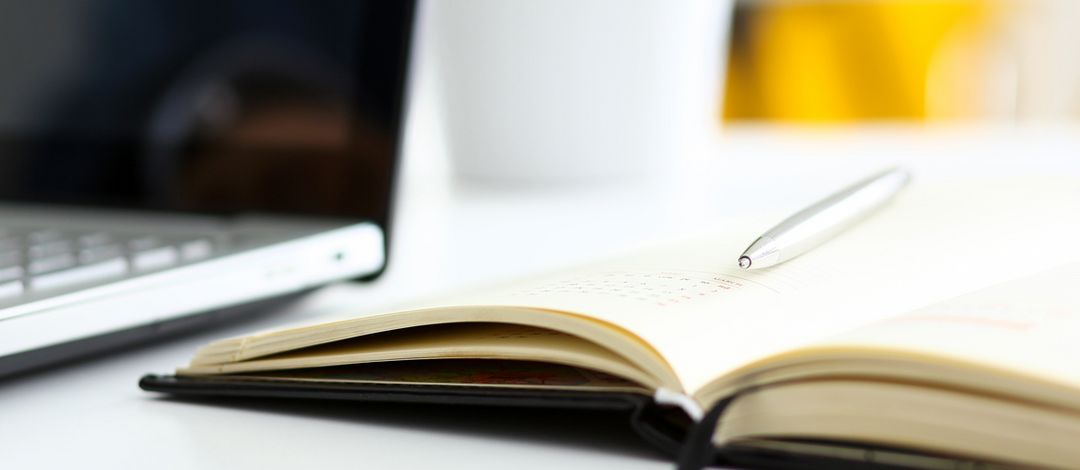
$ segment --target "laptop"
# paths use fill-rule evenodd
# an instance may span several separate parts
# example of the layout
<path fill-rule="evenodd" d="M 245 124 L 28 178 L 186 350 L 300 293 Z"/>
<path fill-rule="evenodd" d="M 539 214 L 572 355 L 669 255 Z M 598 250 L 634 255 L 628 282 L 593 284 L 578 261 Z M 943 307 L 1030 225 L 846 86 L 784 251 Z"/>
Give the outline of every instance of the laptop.
<path fill-rule="evenodd" d="M 403 98 L 414 3 L 370 0 L 155 0 L 50 0 L 0 3 L 0 197 L 0 377 L 193 327 L 213 324 L 262 304 L 339 280 L 374 278 L 386 266 L 392 190 L 402 124 Z"/>

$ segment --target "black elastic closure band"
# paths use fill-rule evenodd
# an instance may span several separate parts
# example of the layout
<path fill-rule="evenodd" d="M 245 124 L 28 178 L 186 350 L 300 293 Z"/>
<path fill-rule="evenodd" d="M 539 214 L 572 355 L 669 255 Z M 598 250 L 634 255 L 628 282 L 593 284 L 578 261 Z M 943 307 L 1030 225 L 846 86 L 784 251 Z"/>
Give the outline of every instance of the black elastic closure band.
<path fill-rule="evenodd" d="M 716 461 L 717 456 L 713 448 L 713 437 L 724 412 L 732 402 L 742 394 L 753 389 L 744 389 L 718 402 L 690 429 L 680 454 L 677 466 L 677 470 L 701 470 L 710 465 L 725 463 Z"/>

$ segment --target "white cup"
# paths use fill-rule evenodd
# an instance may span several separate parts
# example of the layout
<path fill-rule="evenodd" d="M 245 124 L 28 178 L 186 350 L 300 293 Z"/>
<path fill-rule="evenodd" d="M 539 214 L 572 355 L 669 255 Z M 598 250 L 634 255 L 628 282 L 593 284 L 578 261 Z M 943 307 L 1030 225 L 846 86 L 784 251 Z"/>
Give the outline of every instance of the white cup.
<path fill-rule="evenodd" d="M 438 104 L 451 163 L 458 176 L 516 183 L 570 182 L 646 175 L 669 166 L 718 130 L 732 0 L 445 0 L 428 3 L 428 24 L 435 69 L 434 97 Z"/>

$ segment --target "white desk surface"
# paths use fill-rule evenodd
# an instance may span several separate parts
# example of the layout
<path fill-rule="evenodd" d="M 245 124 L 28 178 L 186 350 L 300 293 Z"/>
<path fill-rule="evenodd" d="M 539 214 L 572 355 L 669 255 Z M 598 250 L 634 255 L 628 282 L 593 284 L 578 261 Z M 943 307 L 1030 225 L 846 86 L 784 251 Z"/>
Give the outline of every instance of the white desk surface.
<path fill-rule="evenodd" d="M 182 337 L 0 382 L 0 468 L 54 468 L 418 468 L 422 467 L 515 468 L 668 468 L 671 464 L 615 420 L 564 413 L 337 403 L 203 403 L 174 401 L 140 391 L 135 384 L 144 372 L 167 372 L 188 359 L 196 347 L 217 338 L 351 310 L 384 309 L 408 299 L 566 265 L 626 250 L 640 244 L 699 230 L 718 229 L 726 216 L 757 210 L 790 211 L 884 165 L 898 162 L 912 167 L 921 180 L 947 179 L 963 174 L 1080 174 L 1080 128 L 967 128 L 939 129 L 876 127 L 849 133 L 746 128 L 728 129 L 719 142 L 684 162 L 687 170 L 664 177 L 590 185 L 528 188 L 455 182 L 443 165 L 429 156 L 433 151 L 410 138 L 390 269 L 379 281 L 364 285 L 339 284 L 313 294 L 295 306 L 243 324 Z"/>

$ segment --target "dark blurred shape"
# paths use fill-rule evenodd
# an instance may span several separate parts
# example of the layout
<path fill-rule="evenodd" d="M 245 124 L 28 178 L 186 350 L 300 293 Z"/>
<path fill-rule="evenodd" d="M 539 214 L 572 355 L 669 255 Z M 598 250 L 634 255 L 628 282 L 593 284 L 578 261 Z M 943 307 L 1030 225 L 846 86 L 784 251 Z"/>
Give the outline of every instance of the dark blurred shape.
<path fill-rule="evenodd" d="M 35 2 L 0 2 L 0 176 L 0 197 L 8 200 L 221 213 L 251 212 L 296 213 L 385 220 L 397 135 L 406 38 L 400 21 L 411 21 L 411 2 L 266 0 L 46 0 Z M 400 41 L 380 48 L 376 42 Z"/>

